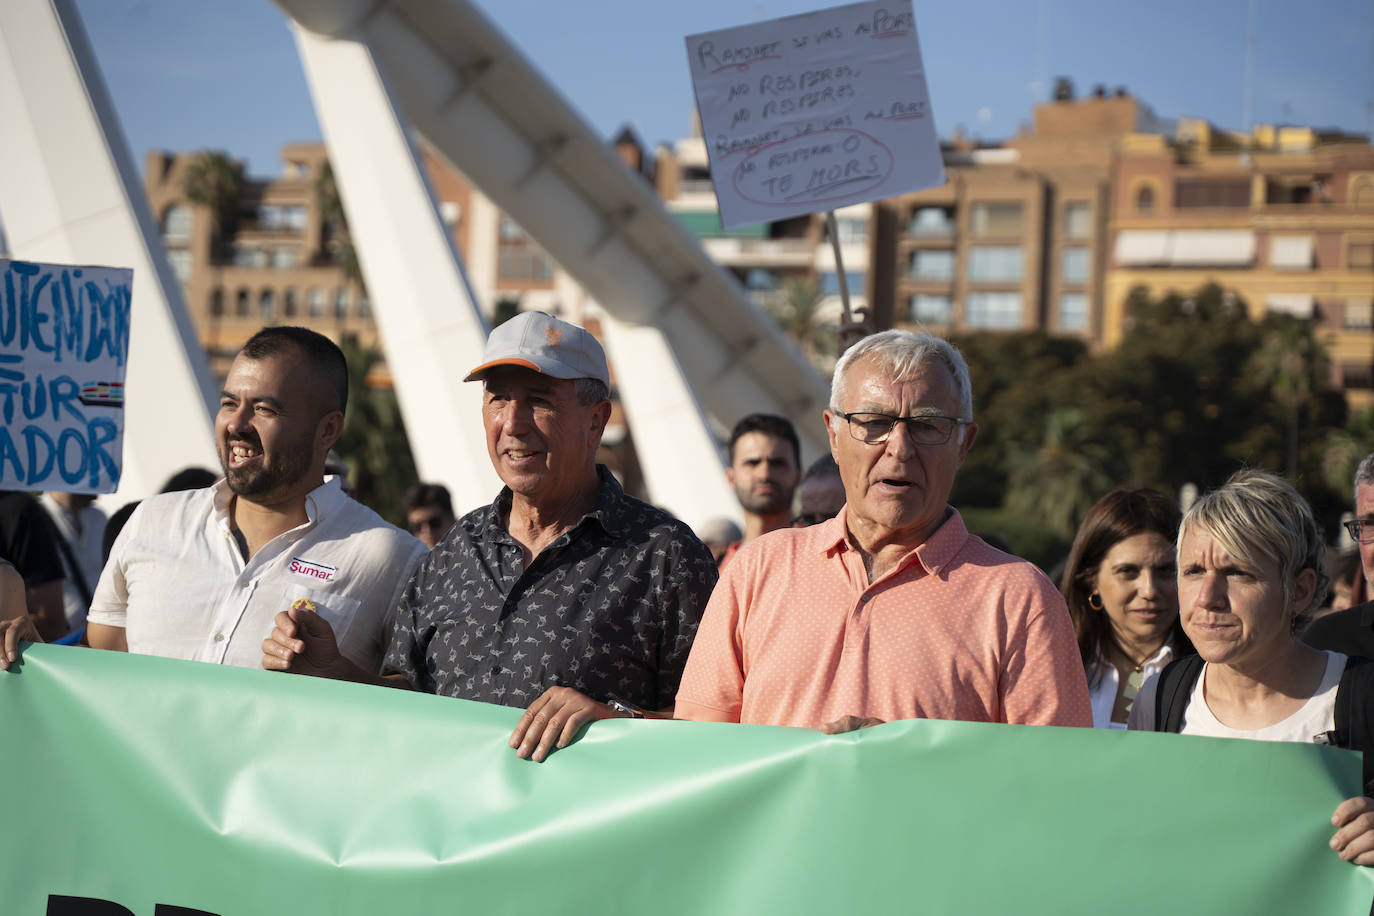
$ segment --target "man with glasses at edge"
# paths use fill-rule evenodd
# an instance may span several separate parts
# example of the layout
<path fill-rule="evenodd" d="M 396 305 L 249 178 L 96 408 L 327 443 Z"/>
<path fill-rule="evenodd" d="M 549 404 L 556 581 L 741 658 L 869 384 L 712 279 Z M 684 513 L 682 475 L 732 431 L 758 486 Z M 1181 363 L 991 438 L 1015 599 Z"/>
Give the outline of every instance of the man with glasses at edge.
<path fill-rule="evenodd" d="M 1350 656 L 1374 658 L 1374 600 L 1322 616 L 1309 625 L 1300 640 L 1316 649 L 1337 651 Z M 1357 468 L 1354 479 L 1355 519 L 1345 523 L 1346 530 L 1357 543 L 1361 566 L 1366 583 L 1374 582 L 1374 452 L 1363 458 Z"/>
<path fill-rule="evenodd" d="M 835 369 L 830 408 L 824 413 L 831 449 L 844 483 L 847 503 L 835 518 L 813 527 L 789 529 L 745 546 L 726 569 L 709 602 L 679 689 L 675 711 L 677 718 L 822 728 L 833 733 L 909 717 L 1090 727 L 1091 717 L 1086 681 L 1067 608 L 1057 589 L 1037 568 L 970 535 L 948 498 L 956 474 L 977 435 L 967 365 L 953 345 L 930 334 L 895 330 L 869 336 L 845 352 Z"/>

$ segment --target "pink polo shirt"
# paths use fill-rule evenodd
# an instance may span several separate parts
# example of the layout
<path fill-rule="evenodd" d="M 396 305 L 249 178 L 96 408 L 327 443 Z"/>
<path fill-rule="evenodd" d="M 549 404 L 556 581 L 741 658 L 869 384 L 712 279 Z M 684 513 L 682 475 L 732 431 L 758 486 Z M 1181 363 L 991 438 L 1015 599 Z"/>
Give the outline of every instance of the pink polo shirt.
<path fill-rule="evenodd" d="M 848 715 L 890 720 L 924 718 L 1091 727 L 1092 719 L 1085 674 L 1063 597 L 1037 568 L 968 534 L 957 511 L 950 509 L 945 524 L 878 581 L 869 584 L 862 556 L 846 537 L 846 509 L 836 518 L 811 528 L 778 530 L 745 545 L 724 569 L 703 617 L 676 699 L 677 718 L 814 727 Z"/>

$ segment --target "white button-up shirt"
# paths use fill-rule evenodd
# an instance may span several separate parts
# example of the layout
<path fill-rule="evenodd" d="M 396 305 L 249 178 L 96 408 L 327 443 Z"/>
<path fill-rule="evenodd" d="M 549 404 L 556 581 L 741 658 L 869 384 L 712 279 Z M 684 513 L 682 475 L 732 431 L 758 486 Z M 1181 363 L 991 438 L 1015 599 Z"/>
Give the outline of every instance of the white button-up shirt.
<path fill-rule="evenodd" d="M 233 496 L 222 479 L 211 488 L 153 496 L 139 506 L 118 538 L 97 587 L 88 621 L 125 629 L 129 652 L 248 667 L 261 666 L 263 640 L 270 634 L 275 615 L 300 598 L 309 598 L 333 627 L 342 654 L 366 670 L 378 672 L 385 647 L 385 618 L 426 551 L 423 544 L 344 494 L 333 478 L 306 495 L 307 522 L 270 540 L 245 564 L 231 529 L 229 511 Z"/>

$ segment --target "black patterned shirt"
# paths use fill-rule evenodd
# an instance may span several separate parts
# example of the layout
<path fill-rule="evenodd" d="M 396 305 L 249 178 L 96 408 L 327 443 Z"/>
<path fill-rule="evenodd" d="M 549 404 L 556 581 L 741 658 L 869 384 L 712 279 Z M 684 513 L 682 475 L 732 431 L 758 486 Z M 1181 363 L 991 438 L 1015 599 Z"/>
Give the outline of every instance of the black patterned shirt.
<path fill-rule="evenodd" d="M 701 616 L 718 576 L 710 552 L 682 521 L 627 495 L 606 469 L 598 466 L 600 487 L 596 505 L 525 567 L 522 547 L 504 528 L 513 497 L 506 487 L 493 503 L 464 515 L 424 559 L 395 608 L 392 636 L 382 673 L 402 673 L 417 690 L 522 708 L 551 686 L 569 686 L 599 701 L 616 699 L 652 710 L 671 706 Z"/>

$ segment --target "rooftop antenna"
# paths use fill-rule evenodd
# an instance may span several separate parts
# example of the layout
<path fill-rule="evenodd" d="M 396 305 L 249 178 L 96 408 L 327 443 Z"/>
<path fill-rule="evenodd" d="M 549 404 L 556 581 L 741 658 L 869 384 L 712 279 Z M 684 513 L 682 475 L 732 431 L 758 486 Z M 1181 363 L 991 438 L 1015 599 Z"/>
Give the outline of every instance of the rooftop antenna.
<path fill-rule="evenodd" d="M 1248 18 L 1247 31 L 1245 37 L 1245 54 L 1243 96 L 1242 129 L 1248 133 L 1252 131 L 1252 119 L 1253 65 L 1255 37 L 1255 0 L 1249 0 L 1248 7 Z"/>

